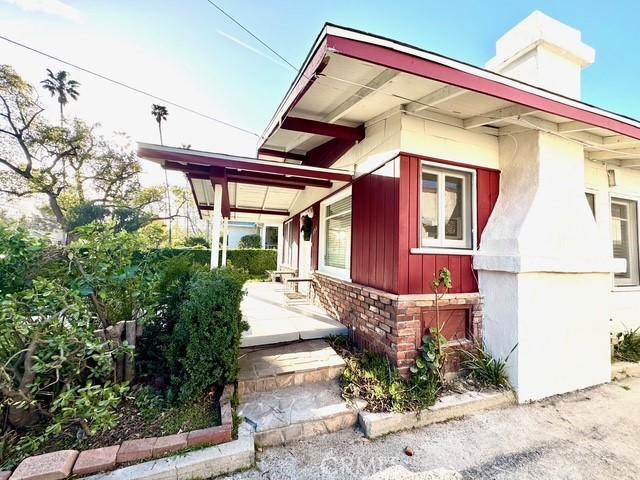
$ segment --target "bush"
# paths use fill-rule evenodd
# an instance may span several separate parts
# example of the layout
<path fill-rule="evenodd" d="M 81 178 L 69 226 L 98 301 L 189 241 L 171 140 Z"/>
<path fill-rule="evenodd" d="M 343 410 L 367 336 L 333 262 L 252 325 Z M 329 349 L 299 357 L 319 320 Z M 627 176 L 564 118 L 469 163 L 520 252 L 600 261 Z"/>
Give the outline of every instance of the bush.
<path fill-rule="evenodd" d="M 235 382 L 237 377 L 239 349 L 242 331 L 248 328 L 242 317 L 240 304 L 244 294 L 243 287 L 246 277 L 237 270 L 228 268 L 209 271 L 201 271 L 194 273 L 189 282 L 187 299 L 181 304 L 177 321 L 167 349 L 168 362 L 172 372 L 171 387 L 171 397 L 184 401 L 191 399 L 203 394 L 212 387 Z"/>
<path fill-rule="evenodd" d="M 277 250 L 255 249 L 232 249 L 227 251 L 227 256 L 228 264 L 237 269 L 241 269 L 246 271 L 250 277 L 265 277 L 267 270 L 276 270 L 277 266 Z M 198 249 L 164 249 L 157 252 L 159 257 L 166 258 L 177 256 L 185 256 L 191 259 L 195 263 L 208 267 L 210 264 L 210 250 Z M 141 257 L 146 254 L 142 252 L 137 255 Z"/>
<path fill-rule="evenodd" d="M 205 237 L 201 236 L 192 236 L 185 239 L 183 243 L 185 247 L 191 248 L 195 247 L 196 248 L 201 248 L 208 249 L 210 248 L 209 241 Z"/>
<path fill-rule="evenodd" d="M 17 292 L 29 287 L 36 272 L 42 267 L 42 263 L 49 246 L 47 240 L 29 235 L 26 228 L 18 226 L 11 226 L 0 222 L 0 295 Z"/>
<path fill-rule="evenodd" d="M 391 412 L 418 411 L 434 404 L 439 388 L 437 378 L 431 377 L 426 381 L 411 380 L 403 379 L 396 370 L 391 367 L 386 357 L 376 353 L 366 352 L 361 354 L 352 354 L 345 357 L 346 367 L 343 374 L 342 383 L 343 396 L 347 399 L 351 400 L 359 398 L 367 401 L 367 410 L 375 412 Z"/>
<path fill-rule="evenodd" d="M 613 355 L 615 360 L 634 362 L 640 362 L 640 328 L 636 328 L 635 330 L 629 330 L 625 332 L 619 332 L 616 336 L 617 343 L 614 346 Z"/>
<path fill-rule="evenodd" d="M 256 234 L 251 234 L 249 235 L 242 236 L 238 244 L 238 249 L 257 249 L 261 248 L 262 244 L 260 235 Z"/>
<path fill-rule="evenodd" d="M 76 426 L 88 436 L 115 425 L 116 419 L 116 408 L 127 386 L 111 383 L 114 357 L 128 353 L 126 347 L 113 348 L 95 332 L 92 315 L 87 303 L 78 292 L 52 280 L 34 279 L 33 288 L 5 296 L 0 305 L 0 387 L 2 407 L 7 413 L 7 420 L 14 430 L 29 432 L 19 440 L 15 439 L 8 448 L 5 444 L 2 462 L 7 467 L 38 449 L 42 443 L 69 427 Z"/>

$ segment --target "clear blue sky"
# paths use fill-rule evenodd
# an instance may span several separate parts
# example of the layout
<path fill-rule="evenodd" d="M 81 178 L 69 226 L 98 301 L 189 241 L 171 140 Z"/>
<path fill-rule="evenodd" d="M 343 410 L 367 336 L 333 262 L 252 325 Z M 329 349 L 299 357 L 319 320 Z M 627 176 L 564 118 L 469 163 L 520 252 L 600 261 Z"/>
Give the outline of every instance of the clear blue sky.
<path fill-rule="evenodd" d="M 251 130 L 261 132 L 287 89 L 294 75 L 292 71 L 233 41 L 231 36 L 259 50 L 263 48 L 204 0 L 44 0 L 54 9 L 68 5 L 74 13 L 36 12 L 28 9 L 36 0 L 0 0 L 0 31 L 23 42 L 32 44 L 118 78 L 239 124 Z M 597 50 L 596 63 L 583 73 L 583 101 L 630 116 L 640 118 L 640 36 L 638 32 L 640 2 L 636 1 L 406 1 L 291 1 L 279 0 L 245 1 L 215 0 L 295 65 L 300 65 L 325 21 L 353 27 L 386 36 L 480 66 L 493 56 L 495 40 L 534 10 L 539 10 L 582 31 L 584 41 Z M 116 90 L 98 90 L 82 73 L 75 75 L 87 84 L 83 101 L 90 102 L 91 95 L 112 96 L 101 107 L 104 118 L 109 118 L 109 107 L 117 108 L 125 130 L 132 130 L 133 137 L 145 139 L 155 135 L 147 110 L 148 99 L 140 106 L 125 96 L 122 103 L 115 101 Z M 33 81 L 50 62 L 0 42 L 0 61 L 7 57 Z M 209 148 L 201 139 L 188 138 L 189 129 L 196 131 L 199 124 L 211 129 L 207 121 L 174 113 L 167 128 L 170 139 L 174 127 L 174 145 L 182 141 Z M 145 65 L 146 57 L 163 58 L 162 66 L 154 71 L 154 67 L 134 68 Z M 147 129 L 138 131 L 125 121 L 133 118 Z M 255 145 L 255 139 L 234 137 L 233 141 Z M 215 143 L 223 131 L 216 128 L 210 143 Z M 101 46 L 91 47 L 93 39 L 99 39 Z M 111 120 L 106 122 L 113 129 L 119 127 Z M 123 118 L 123 103 L 129 108 Z M 178 129 L 177 122 L 188 129 Z M 113 48 L 104 47 L 112 41 Z"/>

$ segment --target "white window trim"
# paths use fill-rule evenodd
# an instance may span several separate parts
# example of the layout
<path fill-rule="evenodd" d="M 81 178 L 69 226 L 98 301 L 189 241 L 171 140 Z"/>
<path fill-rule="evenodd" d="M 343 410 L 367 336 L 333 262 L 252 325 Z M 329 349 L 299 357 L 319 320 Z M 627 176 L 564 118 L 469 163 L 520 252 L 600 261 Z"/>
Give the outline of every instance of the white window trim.
<path fill-rule="evenodd" d="M 477 173 L 475 169 L 456 166 L 423 160 L 420 166 L 420 177 L 418 207 L 418 244 L 421 247 L 411 249 L 411 253 L 422 254 L 429 254 L 472 255 L 477 253 Z M 448 240 L 441 238 L 435 243 L 423 245 L 422 234 L 422 174 L 424 166 L 431 167 L 437 170 L 436 174 L 443 177 L 449 173 L 453 176 L 464 178 L 460 173 L 468 173 L 471 181 L 470 189 L 471 199 L 471 248 L 467 247 L 465 240 Z M 443 218 L 445 205 L 438 198 L 439 217 Z M 463 221 L 466 225 L 468 213 L 465 208 L 463 211 Z M 467 189 L 463 189 L 463 203 L 466 203 Z M 444 229 L 444 225 L 442 225 L 439 218 L 439 228 Z"/>
<path fill-rule="evenodd" d="M 351 195 L 352 190 L 350 186 L 331 196 L 320 202 L 319 242 L 318 259 L 318 272 L 343 280 L 351 282 L 351 257 L 352 239 L 350 235 L 346 251 L 346 263 L 348 267 L 344 269 L 325 265 L 326 237 L 325 227 L 326 219 L 326 209 L 325 207 Z M 352 216 L 351 229 L 353 225 L 353 205 L 352 203 L 351 214 Z"/>
<path fill-rule="evenodd" d="M 284 259 L 281 264 L 282 266 L 292 268 L 292 264 L 291 263 L 293 251 L 292 250 L 292 238 L 294 234 L 293 229 L 293 217 L 283 223 L 283 253 Z M 290 224 L 291 226 L 291 231 L 289 236 L 285 239 L 285 234 Z"/>
<path fill-rule="evenodd" d="M 640 197 L 633 195 L 613 191 L 609 191 L 609 207 L 608 211 L 609 227 L 609 243 L 611 247 L 611 253 L 613 256 L 613 239 L 611 235 L 613 219 L 611 212 L 611 204 L 618 200 L 628 201 L 636 203 L 636 235 L 637 241 L 636 248 L 638 252 L 637 255 L 640 260 Z M 638 279 L 638 283 L 620 284 L 616 284 L 616 279 L 615 274 L 611 274 L 613 286 L 612 290 L 616 292 L 640 290 L 640 278 Z M 640 264 L 638 267 L 640 277 Z"/>

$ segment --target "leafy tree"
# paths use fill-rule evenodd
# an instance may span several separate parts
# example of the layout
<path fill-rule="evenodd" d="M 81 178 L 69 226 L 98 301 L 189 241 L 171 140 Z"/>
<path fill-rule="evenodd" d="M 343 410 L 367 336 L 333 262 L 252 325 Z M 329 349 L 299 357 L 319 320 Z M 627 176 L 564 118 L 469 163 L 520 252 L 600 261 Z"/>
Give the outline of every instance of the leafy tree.
<path fill-rule="evenodd" d="M 163 105 L 153 104 L 151 114 L 155 119 L 158 125 L 160 139 L 160 143 L 163 144 L 162 131 L 161 125 L 163 121 L 167 120 L 168 113 L 168 109 Z"/>
<path fill-rule="evenodd" d="M 113 219 L 127 224 L 126 230 L 134 224 L 142 225 L 167 217 L 159 214 L 160 203 L 165 192 L 162 188 L 142 188 L 139 179 L 141 165 L 128 139 L 122 134 L 117 135 L 117 141 L 109 141 L 96 133 L 96 126 L 90 126 L 77 119 L 60 126 L 50 125 L 42 115 L 44 108 L 40 103 L 36 90 L 7 65 L 0 65 L 0 192 L 13 197 L 45 196 L 47 200 L 46 212 L 53 216 L 64 232 L 92 220 Z"/>
<path fill-rule="evenodd" d="M 69 73 L 63 70 L 59 71 L 55 74 L 49 69 L 47 69 L 47 78 L 41 82 L 43 88 L 49 92 L 53 98 L 53 96 L 57 96 L 57 100 L 59 104 L 60 112 L 60 126 L 62 127 L 64 123 L 64 114 L 63 110 L 68 102 L 68 97 L 76 101 L 79 95 L 78 89 L 80 83 L 69 78 Z"/>

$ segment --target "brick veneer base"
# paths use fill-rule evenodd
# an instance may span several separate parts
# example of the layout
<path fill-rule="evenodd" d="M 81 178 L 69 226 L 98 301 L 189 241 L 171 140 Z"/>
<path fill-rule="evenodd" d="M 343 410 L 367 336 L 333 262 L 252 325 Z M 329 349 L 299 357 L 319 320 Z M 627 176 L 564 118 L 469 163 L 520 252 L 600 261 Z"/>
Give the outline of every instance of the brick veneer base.
<path fill-rule="evenodd" d="M 314 272 L 313 293 L 314 300 L 332 316 L 348 327 L 352 340 L 362 349 L 385 354 L 392 365 L 404 375 L 408 374 L 410 365 L 414 365 L 424 330 L 423 318 L 424 312 L 434 311 L 434 294 L 404 295 L 397 295 L 327 276 Z M 464 345 L 467 339 L 478 338 L 482 338 L 482 309 L 483 299 L 479 293 L 466 293 L 464 294 L 448 294 L 439 299 L 439 305 L 446 308 L 454 308 L 467 309 L 469 313 L 467 333 L 467 338 L 457 340 L 456 345 Z M 455 357 L 448 370 L 457 369 L 458 363 Z"/>

